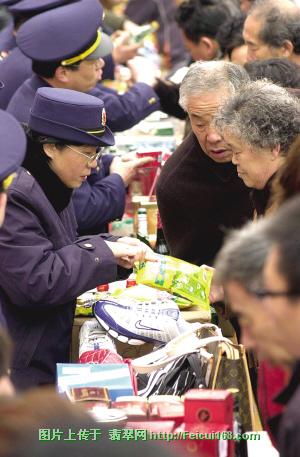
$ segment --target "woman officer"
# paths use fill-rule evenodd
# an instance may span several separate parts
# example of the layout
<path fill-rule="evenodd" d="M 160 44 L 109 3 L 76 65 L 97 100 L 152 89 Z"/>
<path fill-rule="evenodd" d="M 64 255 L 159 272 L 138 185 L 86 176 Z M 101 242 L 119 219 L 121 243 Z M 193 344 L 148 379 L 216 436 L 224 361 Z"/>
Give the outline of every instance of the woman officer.
<path fill-rule="evenodd" d="M 153 252 L 140 242 L 113 238 L 108 235 L 77 237 L 75 217 L 71 199 L 73 189 L 78 188 L 96 166 L 100 147 L 114 144 L 113 135 L 106 125 L 106 118 L 103 102 L 99 99 L 89 95 L 69 90 L 49 88 L 40 88 L 37 93 L 31 110 L 27 154 L 19 173 L 9 190 L 5 222 L 0 233 L 0 291 L 3 310 L 15 348 L 11 371 L 12 378 L 17 388 L 24 389 L 34 385 L 51 384 L 55 381 L 56 363 L 68 362 L 69 350 L 76 297 L 87 290 L 116 279 L 118 266 L 131 268 L 136 260 L 146 259 L 155 260 Z"/>

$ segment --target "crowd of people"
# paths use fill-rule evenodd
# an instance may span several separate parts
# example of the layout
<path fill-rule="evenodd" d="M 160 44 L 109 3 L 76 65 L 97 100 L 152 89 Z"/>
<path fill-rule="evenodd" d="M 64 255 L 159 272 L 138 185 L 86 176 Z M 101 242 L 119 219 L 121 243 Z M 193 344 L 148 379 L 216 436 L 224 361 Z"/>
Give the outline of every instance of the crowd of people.
<path fill-rule="evenodd" d="M 0 374 L 0 456 L 45 455 L 68 451 L 64 443 L 43 448 L 31 439 L 38 425 L 45 427 L 94 427 L 94 422 L 83 411 L 41 387 L 55 384 L 56 364 L 68 362 L 76 299 L 82 293 L 99 285 L 128 277 L 136 261 L 157 262 L 157 254 L 136 238 L 111 236 L 108 232 L 108 223 L 124 215 L 127 189 L 139 169 L 152 158 L 121 157 L 103 153 L 103 148 L 114 145 L 114 133 L 126 131 L 158 109 L 185 122 L 184 139 L 162 167 L 156 186 L 157 202 L 165 239 L 171 255 L 199 266 L 204 264 L 215 270 L 209 300 L 234 328 L 238 339 L 256 359 L 257 398 L 264 426 L 282 457 L 298 457 L 300 422 L 300 344 L 298 330 L 300 323 L 300 195 L 300 4 L 294 0 L 146 0 L 0 0 Z M 161 68 L 143 52 L 143 40 L 133 39 L 152 21 L 157 21 L 156 47 L 161 59 Z M 104 84 L 104 80 L 113 80 L 120 72 L 121 64 L 129 75 L 127 90 L 122 94 Z M 153 456 L 157 446 L 145 444 L 145 451 L 125 443 L 129 454 L 145 452 Z M 83 444 L 76 450 L 93 455 L 102 448 L 98 442 L 93 449 Z M 106 443 L 108 454 L 116 455 L 121 450 Z M 96 321 L 90 327 L 97 328 L 105 335 L 105 330 Z M 38 389 L 30 393 L 19 393 L 30 388 Z"/>

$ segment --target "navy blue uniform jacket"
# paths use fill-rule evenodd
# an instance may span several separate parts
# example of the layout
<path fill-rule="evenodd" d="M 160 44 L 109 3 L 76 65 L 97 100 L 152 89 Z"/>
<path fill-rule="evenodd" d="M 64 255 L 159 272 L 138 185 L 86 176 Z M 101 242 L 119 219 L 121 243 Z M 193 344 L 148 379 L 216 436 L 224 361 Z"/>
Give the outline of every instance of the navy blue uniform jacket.
<path fill-rule="evenodd" d="M 102 157 L 99 168 L 93 170 L 91 174 L 88 178 L 79 188 L 75 190 L 72 197 L 74 205 L 76 217 L 78 225 L 78 232 L 80 235 L 87 234 L 95 234 L 102 233 L 107 231 L 107 224 L 113 220 L 122 218 L 125 207 L 126 190 L 121 176 L 115 173 L 109 174 L 109 168 L 114 157 L 110 154 Z"/>
<path fill-rule="evenodd" d="M 107 123 L 112 131 L 122 131 L 130 128 L 136 124 L 154 111 L 160 108 L 159 100 L 156 94 L 152 88 L 146 84 L 142 83 L 138 83 L 133 86 L 125 94 L 120 95 L 114 90 L 98 85 L 89 93 L 101 99 L 104 103 L 107 115 Z M 24 82 L 15 93 L 8 106 L 7 111 L 14 115 L 20 122 L 28 122 L 30 109 L 33 103 L 35 94 L 38 88 L 48 86 L 44 80 L 34 75 Z"/>
<path fill-rule="evenodd" d="M 0 92 L 0 108 L 5 110 L 7 107 L 12 97 L 18 88 L 29 78 L 33 75 L 32 68 L 32 61 L 22 53 L 18 47 L 15 47 L 4 60 L 0 62 L 0 80 L 4 83 L 4 87 Z M 103 79 L 114 79 L 114 63 L 111 55 L 105 57 L 105 65 L 103 71 Z"/>
<path fill-rule="evenodd" d="M 11 369 L 12 379 L 18 388 L 25 388 L 36 385 L 55 383 L 56 362 L 68 362 L 69 352 L 76 297 L 87 290 L 116 279 L 117 267 L 113 254 L 101 236 L 77 237 L 75 216 L 72 199 L 62 211 L 57 213 L 38 183 L 28 171 L 21 168 L 17 177 L 9 190 L 7 207 L 5 220 L 0 232 L 0 298 L 9 333 L 12 337 L 15 349 Z"/>

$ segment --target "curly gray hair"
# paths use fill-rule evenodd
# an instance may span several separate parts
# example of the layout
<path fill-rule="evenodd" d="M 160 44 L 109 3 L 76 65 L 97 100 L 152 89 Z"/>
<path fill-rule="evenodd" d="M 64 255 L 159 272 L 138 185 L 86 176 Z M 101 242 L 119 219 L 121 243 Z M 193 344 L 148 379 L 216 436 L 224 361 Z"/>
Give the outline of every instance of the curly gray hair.
<path fill-rule="evenodd" d="M 289 94 L 287 90 L 276 85 L 266 80 L 260 80 L 248 83 L 229 99 L 225 103 L 216 115 L 214 120 L 216 128 L 222 133 L 228 133 L 240 139 L 242 142 L 258 148 L 273 148 L 277 145 L 281 145 L 281 153 L 287 153 L 288 149 L 293 141 L 300 132 L 300 105 L 298 100 Z"/>
<path fill-rule="evenodd" d="M 180 86 L 180 92 L 179 105 L 186 111 L 189 97 L 223 88 L 233 94 L 247 82 L 251 79 L 246 71 L 242 66 L 234 64 L 230 62 L 220 61 L 216 61 L 202 62 L 198 61 L 191 65 Z"/>

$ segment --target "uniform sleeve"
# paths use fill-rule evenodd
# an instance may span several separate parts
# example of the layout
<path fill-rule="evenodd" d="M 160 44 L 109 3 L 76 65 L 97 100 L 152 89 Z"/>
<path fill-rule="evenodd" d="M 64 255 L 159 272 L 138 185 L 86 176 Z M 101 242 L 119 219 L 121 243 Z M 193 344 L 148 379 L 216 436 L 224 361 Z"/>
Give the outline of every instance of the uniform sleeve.
<path fill-rule="evenodd" d="M 116 279 L 117 271 L 117 266 L 111 250 L 107 246 L 103 239 L 99 236 L 80 238 L 55 250 L 51 237 L 45 233 L 43 226 L 48 227 L 45 223 L 41 225 L 39 218 L 29 204 L 24 204 L 24 196 L 16 192 L 10 195 L 7 207 L 5 222 L 0 232 L 0 280 L 1 288 L 13 303 L 22 307 L 39 305 L 47 307 L 69 302 L 85 291 L 95 287 L 99 284 L 107 283 Z"/>
<path fill-rule="evenodd" d="M 122 217 L 125 209 L 125 198 L 126 192 L 122 177 L 114 173 L 103 178 L 100 178 L 91 183 L 88 180 L 79 187 L 73 194 L 73 201 L 79 232 L 90 230 L 91 233 L 100 233 L 102 226 L 114 220 Z"/>
<path fill-rule="evenodd" d="M 90 93 L 90 94 L 102 99 L 104 103 L 107 115 L 107 124 L 114 132 L 127 130 L 155 111 L 160 109 L 160 101 L 155 91 L 148 85 L 144 83 L 135 83 L 127 92 L 122 95 L 117 94 L 117 92 L 111 89 L 102 86 L 98 84 Z"/>
<path fill-rule="evenodd" d="M 111 54 L 106 56 L 103 59 L 105 63 L 105 65 L 103 69 L 103 73 L 102 78 L 104 81 L 105 79 L 114 80 L 114 78 L 115 64 L 112 56 Z"/>
<path fill-rule="evenodd" d="M 182 120 L 186 119 L 187 113 L 183 110 L 179 104 L 179 85 L 176 85 L 170 82 L 166 82 L 158 78 L 154 88 L 154 89 L 158 96 L 160 100 L 161 106 L 161 110 L 169 115 L 170 115 Z"/>

